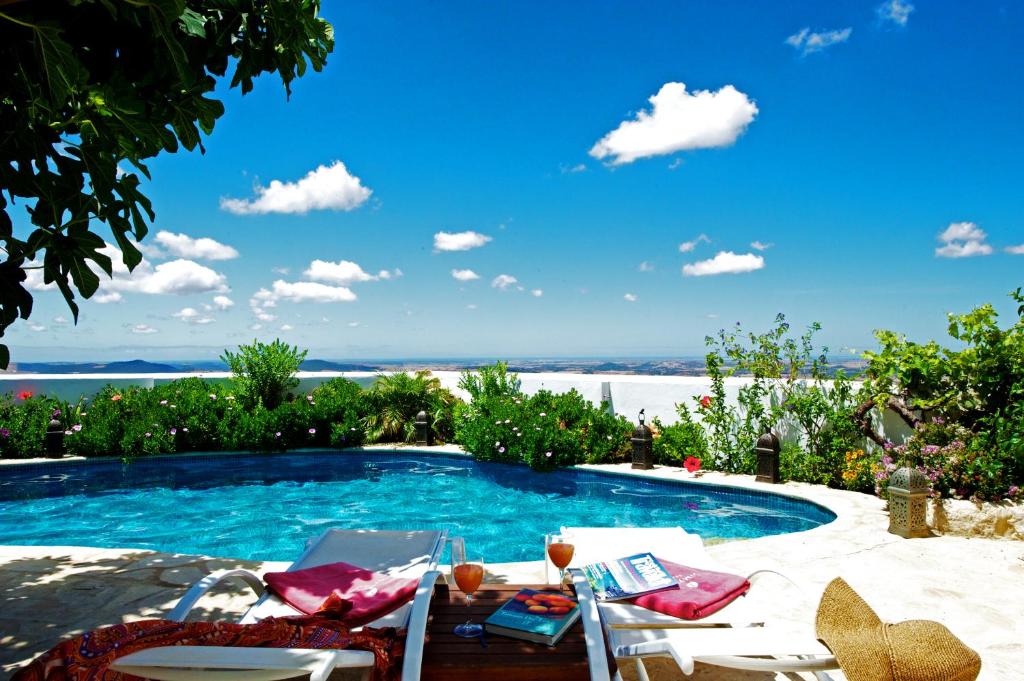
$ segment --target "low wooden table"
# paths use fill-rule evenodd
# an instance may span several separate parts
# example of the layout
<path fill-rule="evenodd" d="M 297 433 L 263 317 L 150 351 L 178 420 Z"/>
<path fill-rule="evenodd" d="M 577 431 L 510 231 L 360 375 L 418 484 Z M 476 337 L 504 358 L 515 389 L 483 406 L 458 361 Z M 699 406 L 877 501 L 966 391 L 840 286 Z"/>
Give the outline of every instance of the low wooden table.
<path fill-rule="evenodd" d="M 452 632 L 453 628 L 471 616 L 474 622 L 481 623 L 502 604 L 511 598 L 522 588 L 543 590 L 553 588 L 546 585 L 523 585 L 485 584 L 476 592 L 472 606 L 467 607 L 464 593 L 439 585 L 431 609 L 431 619 L 428 625 L 428 640 L 424 652 L 422 675 L 424 681 L 458 680 L 477 681 L 514 681 L 531 680 L 586 681 L 590 678 L 582 624 L 577 621 L 553 649 L 543 645 L 490 634 L 486 635 L 486 648 L 481 646 L 480 640 L 456 637 Z"/>

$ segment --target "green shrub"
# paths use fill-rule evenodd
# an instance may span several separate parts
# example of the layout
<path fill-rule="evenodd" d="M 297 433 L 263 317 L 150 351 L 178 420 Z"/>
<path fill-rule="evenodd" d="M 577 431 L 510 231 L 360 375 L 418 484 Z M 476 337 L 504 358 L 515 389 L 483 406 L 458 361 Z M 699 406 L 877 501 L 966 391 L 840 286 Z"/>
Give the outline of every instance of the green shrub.
<path fill-rule="evenodd" d="M 36 397 L 27 392 L 20 396 L 6 395 L 0 399 L 0 456 L 12 458 L 30 458 L 44 455 L 44 438 L 49 422 L 59 405 L 52 400 L 42 397 Z"/>
<path fill-rule="evenodd" d="M 442 442 L 451 441 L 454 431 L 454 408 L 458 400 L 450 391 L 442 387 L 439 379 L 432 376 L 429 371 L 419 371 L 414 374 L 399 372 L 389 375 L 380 375 L 371 387 L 363 396 L 365 414 L 362 419 L 366 439 L 370 442 L 411 442 L 415 440 L 415 417 L 421 410 L 426 411 L 435 439 Z"/>
<path fill-rule="evenodd" d="M 657 417 L 652 421 L 655 435 L 653 442 L 653 451 L 655 462 L 662 465 L 682 466 L 688 457 L 695 457 L 703 463 L 709 459 L 709 449 L 704 430 L 695 420 L 685 404 L 677 404 L 677 410 L 679 421 L 666 427 Z"/>
<path fill-rule="evenodd" d="M 307 350 L 299 351 L 297 347 L 288 345 L 277 339 L 271 343 L 267 344 L 254 340 L 251 345 L 240 345 L 237 353 L 225 350 L 221 358 L 229 368 L 234 377 L 235 391 L 246 408 L 252 408 L 258 404 L 272 410 L 282 403 L 288 391 L 295 388 L 299 383 L 295 376 L 307 354 Z"/>
<path fill-rule="evenodd" d="M 604 406 L 595 407 L 574 390 L 559 395 L 543 390 L 532 396 L 526 396 L 521 392 L 518 377 L 508 373 L 506 364 L 500 363 L 463 375 L 459 385 L 472 396 L 471 402 L 460 404 L 456 412 L 456 440 L 479 459 L 514 463 L 523 462 L 538 470 L 546 470 L 587 462 L 598 463 L 616 460 L 628 454 L 631 425 L 623 418 L 609 414 Z"/>

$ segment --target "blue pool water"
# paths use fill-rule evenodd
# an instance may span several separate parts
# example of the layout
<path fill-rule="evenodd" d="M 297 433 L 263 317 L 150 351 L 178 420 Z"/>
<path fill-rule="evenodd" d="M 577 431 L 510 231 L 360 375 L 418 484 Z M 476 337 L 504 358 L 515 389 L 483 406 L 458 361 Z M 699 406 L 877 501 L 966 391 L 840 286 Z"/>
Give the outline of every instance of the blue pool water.
<path fill-rule="evenodd" d="M 572 470 L 538 474 L 525 467 L 477 462 L 467 458 L 394 452 L 352 453 L 323 452 L 268 455 L 193 456 L 119 462 L 0 468 L 0 544 L 129 547 L 236 558 L 286 560 L 298 555 L 308 539 L 331 527 L 389 529 L 447 528 L 451 534 L 465 537 L 469 550 L 493 562 L 542 559 L 543 535 L 564 526 L 680 526 L 707 539 L 738 539 L 805 530 L 835 519 L 834 514 L 815 504 L 772 494 L 720 486 L 654 481 Z"/>

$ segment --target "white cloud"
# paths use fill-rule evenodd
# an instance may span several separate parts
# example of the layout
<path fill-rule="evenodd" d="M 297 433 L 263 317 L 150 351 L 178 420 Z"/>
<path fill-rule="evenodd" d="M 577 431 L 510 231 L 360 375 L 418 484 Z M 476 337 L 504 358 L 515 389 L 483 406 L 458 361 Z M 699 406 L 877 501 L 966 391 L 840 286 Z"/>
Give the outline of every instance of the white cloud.
<path fill-rule="evenodd" d="M 351 328 L 355 328 L 360 326 L 362 324 L 358 321 L 350 321 L 352 322 L 348 322 L 347 326 Z"/>
<path fill-rule="evenodd" d="M 184 322 L 194 325 L 204 325 L 212 323 L 216 321 L 213 317 L 202 313 L 191 307 L 186 307 L 171 315 Z"/>
<path fill-rule="evenodd" d="M 213 306 L 219 310 L 224 311 L 234 306 L 234 301 L 226 296 L 220 295 L 213 298 Z"/>
<path fill-rule="evenodd" d="M 31 321 L 27 322 L 27 326 L 31 331 L 36 332 L 41 332 L 46 330 L 48 328 L 44 325 L 42 325 L 35 322 Z"/>
<path fill-rule="evenodd" d="M 985 242 L 988 235 L 973 222 L 958 222 L 949 224 L 947 228 L 936 237 L 945 245 L 935 248 L 936 257 L 957 258 L 990 255 L 993 251 L 992 247 Z"/>
<path fill-rule="evenodd" d="M 687 253 L 692 251 L 701 243 L 712 243 L 709 237 L 702 233 L 693 240 L 680 243 L 678 249 L 680 253 Z"/>
<path fill-rule="evenodd" d="M 403 272 L 400 268 L 396 268 L 390 271 L 385 269 L 378 271 L 377 277 L 382 280 L 389 280 L 399 278 L 403 276 Z"/>
<path fill-rule="evenodd" d="M 733 144 L 757 115 L 759 109 L 747 96 L 731 85 L 727 85 L 716 91 L 700 90 L 690 93 L 682 82 L 670 82 L 663 85 L 658 93 L 649 98 L 651 110 L 638 112 L 634 120 L 626 120 L 596 143 L 588 153 L 596 159 L 607 159 L 612 166 L 630 163 L 638 159 L 692 149 L 722 147 Z"/>
<path fill-rule="evenodd" d="M 283 182 L 273 179 L 267 187 L 257 185 L 255 189 L 256 199 L 221 198 L 220 205 L 222 209 L 238 215 L 276 213 L 304 214 L 312 210 L 323 210 L 350 211 L 358 207 L 368 200 L 372 191 L 361 184 L 360 179 L 349 172 L 343 162 L 337 160 L 329 166 L 321 165 L 296 182 Z"/>
<path fill-rule="evenodd" d="M 263 329 L 263 325 L 259 323 L 254 323 L 248 326 L 249 330 L 256 331 L 262 330 Z"/>
<path fill-rule="evenodd" d="M 993 251 L 992 247 L 985 243 L 978 241 L 966 241 L 964 242 L 951 242 L 941 247 L 936 248 L 935 252 L 938 257 L 953 258 L 957 258 L 990 255 Z"/>
<path fill-rule="evenodd" d="M 317 259 L 311 262 L 310 266 L 304 271 L 304 276 L 310 279 L 345 285 L 356 282 L 375 281 L 377 277 L 364 271 L 357 263 L 344 260 L 337 262 L 330 262 Z"/>
<path fill-rule="evenodd" d="M 98 304 L 103 304 L 118 303 L 123 301 L 123 297 L 120 293 L 116 292 L 99 293 L 95 294 L 90 300 Z"/>
<path fill-rule="evenodd" d="M 331 286 L 314 282 L 288 282 L 281 280 L 273 282 L 270 300 L 274 302 L 281 300 L 297 303 L 306 302 L 326 303 L 341 302 L 352 302 L 357 300 L 357 295 L 345 286 Z"/>
<path fill-rule="evenodd" d="M 294 328 L 292 325 L 288 324 L 284 324 L 280 326 L 280 330 L 284 332 L 293 330 Z"/>
<path fill-rule="evenodd" d="M 52 321 L 54 325 L 59 326 L 65 326 L 69 324 L 69 320 L 65 317 L 61 315 L 55 316 Z"/>
<path fill-rule="evenodd" d="M 442 231 L 434 234 L 434 248 L 435 252 L 449 251 L 462 251 L 471 249 L 481 247 L 491 241 L 492 237 L 473 231 L 456 232 L 456 233 Z"/>
<path fill-rule="evenodd" d="M 638 267 L 638 271 L 643 272 L 651 272 L 655 270 L 655 265 L 647 261 L 642 261 Z"/>
<path fill-rule="evenodd" d="M 198 238 L 193 238 L 183 234 L 177 234 L 167 231 L 159 231 L 155 238 L 157 242 L 172 254 L 183 258 L 213 260 L 229 260 L 239 257 L 238 251 L 232 247 L 206 237 Z"/>
<path fill-rule="evenodd" d="M 141 324 L 136 324 L 131 327 L 131 333 L 135 334 L 139 334 L 146 335 L 156 333 L 158 332 L 158 330 L 146 324 L 140 323 Z"/>
<path fill-rule="evenodd" d="M 544 293 L 542 289 L 532 289 L 530 292 L 533 297 L 542 297 Z"/>
<path fill-rule="evenodd" d="M 774 243 L 768 242 L 763 242 L 756 240 L 752 242 L 751 241 L 750 246 L 756 250 L 763 251 L 772 248 L 774 245 Z"/>
<path fill-rule="evenodd" d="M 475 304 L 467 304 L 465 309 L 471 310 L 475 310 L 479 307 Z"/>
<path fill-rule="evenodd" d="M 518 283 L 516 277 L 506 274 L 500 274 L 491 281 L 491 286 L 502 290 L 506 290 L 510 287 Z"/>
<path fill-rule="evenodd" d="M 632 302 L 634 302 L 638 300 L 638 296 L 636 294 L 630 293 L 626 293 L 623 297 L 625 301 Z"/>
<path fill-rule="evenodd" d="M 287 267 L 273 267 L 271 272 L 282 275 L 287 275 L 291 269 Z"/>
<path fill-rule="evenodd" d="M 1021 245 L 1009 246 L 1004 249 L 1007 253 L 1014 255 L 1024 255 L 1024 244 L 1019 244 Z"/>
<path fill-rule="evenodd" d="M 681 272 L 686 276 L 705 276 L 712 275 L 744 273 L 762 269 L 764 265 L 764 257 L 751 253 L 739 254 L 729 251 L 720 251 L 713 258 L 684 265 Z"/>
<path fill-rule="evenodd" d="M 470 269 L 465 269 L 461 270 L 455 269 L 451 269 L 451 276 L 458 281 L 470 281 L 480 279 L 479 275 Z"/>
<path fill-rule="evenodd" d="M 584 163 L 580 163 L 572 166 L 562 165 L 560 167 L 560 172 L 563 174 L 575 174 L 587 171 L 587 167 Z"/>
<path fill-rule="evenodd" d="M 876 12 L 879 18 L 883 22 L 891 22 L 901 27 L 906 26 L 910 15 L 915 9 L 914 5 L 903 0 L 887 0 L 876 8 Z"/>
<path fill-rule="evenodd" d="M 807 26 L 796 33 L 786 38 L 785 43 L 800 51 L 801 56 L 819 52 L 833 45 L 846 42 L 852 34 L 852 26 L 841 29 L 817 31 L 813 32 Z"/>
<path fill-rule="evenodd" d="M 100 285 L 102 289 L 121 292 L 134 292 L 158 295 L 184 295 L 227 291 L 226 276 L 190 260 L 178 259 L 160 264 L 152 269 L 145 260 L 130 274 L 119 274 L 115 266 L 115 278 Z"/>

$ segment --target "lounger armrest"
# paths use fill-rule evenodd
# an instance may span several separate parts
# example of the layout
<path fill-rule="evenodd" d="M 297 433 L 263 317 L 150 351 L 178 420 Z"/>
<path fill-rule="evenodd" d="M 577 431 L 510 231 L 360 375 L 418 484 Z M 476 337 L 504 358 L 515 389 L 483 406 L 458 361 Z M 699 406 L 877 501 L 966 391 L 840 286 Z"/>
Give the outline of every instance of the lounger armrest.
<path fill-rule="evenodd" d="M 591 681 L 610 681 L 611 675 L 609 668 L 610 659 L 606 645 L 603 626 L 596 598 L 588 581 L 581 570 L 575 569 L 569 569 L 573 581 L 580 610 L 580 617 L 584 631 Z"/>
<path fill-rule="evenodd" d="M 408 622 L 402 673 L 401 677 L 403 681 L 418 681 L 420 677 L 425 643 L 429 611 L 437 581 L 443 579 L 442 573 L 437 570 L 432 570 L 425 573 L 421 579 L 414 598 Z"/>
<path fill-rule="evenodd" d="M 111 665 L 112 670 L 159 681 L 272 681 L 306 676 L 312 681 L 326 681 L 335 668 L 372 668 L 375 659 L 371 652 L 358 650 L 337 650 L 203 646 L 168 646 L 143 650 L 120 658 Z"/>
<path fill-rule="evenodd" d="M 257 596 L 261 596 L 265 590 L 262 579 L 253 572 L 243 569 L 228 569 L 213 572 L 194 584 L 179 601 L 173 610 L 167 615 L 167 619 L 175 621 L 184 621 L 200 598 L 222 581 L 229 578 L 237 578 L 253 589 Z"/>

